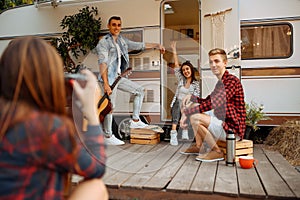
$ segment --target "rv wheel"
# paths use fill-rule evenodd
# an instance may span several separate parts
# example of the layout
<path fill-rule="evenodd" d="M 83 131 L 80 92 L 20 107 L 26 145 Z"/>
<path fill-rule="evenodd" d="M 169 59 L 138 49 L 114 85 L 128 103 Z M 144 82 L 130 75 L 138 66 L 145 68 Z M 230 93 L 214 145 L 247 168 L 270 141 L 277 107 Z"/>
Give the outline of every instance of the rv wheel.
<path fill-rule="evenodd" d="M 118 116 L 114 116 L 113 118 L 113 122 L 112 127 L 113 133 L 118 139 L 122 140 L 126 140 L 129 135 L 130 130 L 129 128 L 130 124 L 129 124 L 131 119 L 130 116 L 121 116 L 123 117 Z"/>

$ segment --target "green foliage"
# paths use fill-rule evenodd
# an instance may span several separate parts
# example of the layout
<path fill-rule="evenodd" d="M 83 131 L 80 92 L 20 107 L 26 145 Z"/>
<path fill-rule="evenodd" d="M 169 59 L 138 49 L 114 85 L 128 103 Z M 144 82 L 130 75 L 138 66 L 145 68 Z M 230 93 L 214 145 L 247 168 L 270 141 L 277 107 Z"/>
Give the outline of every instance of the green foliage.
<path fill-rule="evenodd" d="M 259 129 L 258 125 L 257 127 L 258 122 L 262 120 L 267 120 L 271 118 L 267 117 L 263 111 L 264 108 L 262 104 L 260 105 L 259 105 L 256 103 L 251 101 L 251 103 L 250 104 L 246 104 L 246 125 L 252 127 L 253 130 L 255 131 Z"/>
<path fill-rule="evenodd" d="M 98 14 L 98 10 L 96 7 L 92 7 L 90 11 L 89 6 L 87 6 L 82 9 L 76 14 L 68 16 L 65 16 L 62 20 L 60 24 L 63 30 L 67 30 L 62 34 L 62 36 L 58 38 L 54 38 L 52 41 L 52 45 L 56 47 L 64 62 L 66 71 L 70 72 L 72 69 L 76 68 L 75 63 L 70 56 L 68 52 L 71 52 L 73 56 L 77 59 L 80 54 L 80 52 L 84 55 L 90 50 L 94 49 L 98 42 L 101 29 L 101 18 L 95 18 Z"/>
<path fill-rule="evenodd" d="M 10 8 L 12 8 L 20 5 L 29 4 L 33 4 L 33 0 L 0 0 L 0 11 Z"/>

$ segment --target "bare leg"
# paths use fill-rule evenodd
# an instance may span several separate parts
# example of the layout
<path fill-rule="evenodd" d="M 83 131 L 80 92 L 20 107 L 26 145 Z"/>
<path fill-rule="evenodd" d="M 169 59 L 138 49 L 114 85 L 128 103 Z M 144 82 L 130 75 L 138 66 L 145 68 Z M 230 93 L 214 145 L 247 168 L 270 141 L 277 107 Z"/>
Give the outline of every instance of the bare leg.
<path fill-rule="evenodd" d="M 192 126 L 194 134 L 194 136 L 196 141 L 196 145 L 198 148 L 202 148 L 201 147 L 203 143 L 203 141 L 199 134 L 197 133 L 198 131 L 198 127 L 196 126 L 197 127 Z"/>
<path fill-rule="evenodd" d="M 220 150 L 217 144 L 216 143 L 215 139 L 212 135 L 207 128 L 202 125 L 199 125 L 198 128 L 197 135 L 203 139 L 201 140 L 203 140 L 210 146 L 212 150 L 214 150 L 218 152 L 220 152 Z"/>
<path fill-rule="evenodd" d="M 197 145 L 202 144 L 203 141 L 207 142 L 207 143 L 211 148 L 213 150 L 220 152 L 220 150 L 212 134 L 209 132 L 208 127 L 210 123 L 210 116 L 206 114 L 200 113 L 202 114 L 195 114 L 190 117 L 190 119 L 194 132 L 195 137 L 196 139 L 196 143 Z"/>
<path fill-rule="evenodd" d="M 172 124 L 172 130 L 177 130 L 177 124 Z"/>
<path fill-rule="evenodd" d="M 87 180 L 80 183 L 71 194 L 68 200 L 81 200 L 85 199 L 92 200 L 108 200 L 109 198 L 108 192 L 106 187 L 102 180 L 103 179 L 90 179 L 92 180 Z"/>

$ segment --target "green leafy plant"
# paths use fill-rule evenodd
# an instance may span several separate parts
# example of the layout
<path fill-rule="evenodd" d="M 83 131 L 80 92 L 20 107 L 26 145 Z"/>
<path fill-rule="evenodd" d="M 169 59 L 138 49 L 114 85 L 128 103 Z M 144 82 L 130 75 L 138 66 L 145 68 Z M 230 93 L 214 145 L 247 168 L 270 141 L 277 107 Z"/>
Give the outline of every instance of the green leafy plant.
<path fill-rule="evenodd" d="M 96 18 L 98 11 L 97 7 L 92 7 L 91 9 L 87 6 L 78 11 L 80 12 L 73 15 L 67 16 L 63 18 L 60 24 L 63 30 L 67 30 L 62 34 L 62 36 L 57 38 L 53 38 L 51 44 L 56 48 L 58 52 L 61 56 L 64 62 L 65 67 L 65 71 L 70 72 L 77 67 L 75 63 L 70 54 L 77 60 L 80 54 L 86 55 L 88 51 L 93 50 L 96 46 L 98 42 L 101 30 L 101 18 Z"/>
<path fill-rule="evenodd" d="M 246 125 L 252 128 L 254 130 L 252 131 L 257 131 L 259 129 L 258 124 L 259 121 L 263 120 L 267 120 L 271 119 L 267 116 L 265 114 L 263 111 L 264 107 L 262 104 L 258 105 L 258 104 L 252 101 L 248 104 L 246 102 Z"/>

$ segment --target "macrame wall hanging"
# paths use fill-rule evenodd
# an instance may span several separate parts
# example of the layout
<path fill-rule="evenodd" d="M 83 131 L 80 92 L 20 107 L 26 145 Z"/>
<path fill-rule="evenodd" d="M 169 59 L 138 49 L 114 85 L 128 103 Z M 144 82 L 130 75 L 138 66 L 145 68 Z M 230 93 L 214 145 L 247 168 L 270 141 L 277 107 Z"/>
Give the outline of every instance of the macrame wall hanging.
<path fill-rule="evenodd" d="M 210 17 L 211 21 L 212 41 L 212 48 L 220 48 L 224 49 L 225 44 L 224 41 L 225 35 L 224 31 L 225 25 L 225 16 L 226 12 L 228 12 L 232 10 L 232 8 L 229 9 L 215 13 L 209 14 L 204 15 L 204 17 Z"/>

